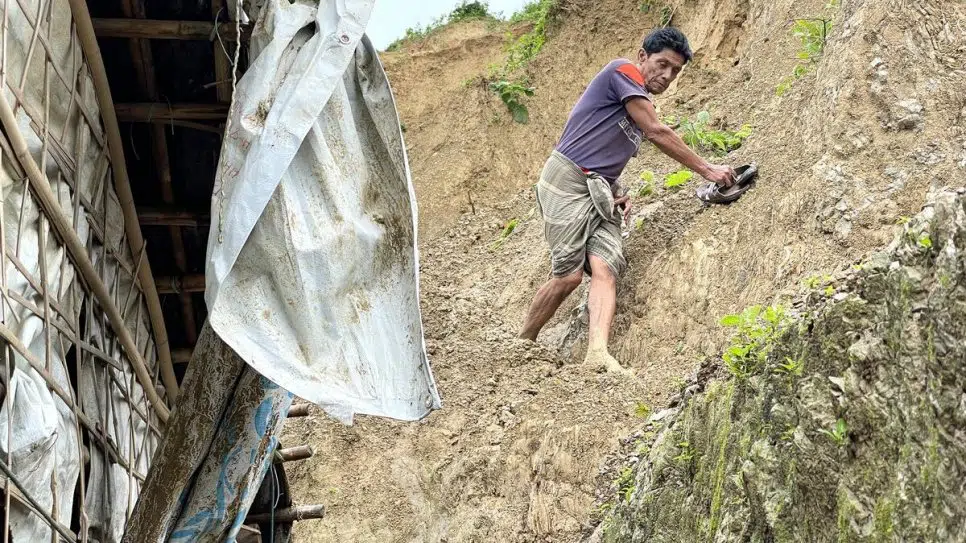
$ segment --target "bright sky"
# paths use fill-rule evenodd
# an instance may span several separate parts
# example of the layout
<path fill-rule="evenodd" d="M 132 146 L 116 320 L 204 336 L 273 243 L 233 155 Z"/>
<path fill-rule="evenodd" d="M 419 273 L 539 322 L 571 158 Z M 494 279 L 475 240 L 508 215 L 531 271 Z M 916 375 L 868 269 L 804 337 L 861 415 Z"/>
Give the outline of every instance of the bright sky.
<path fill-rule="evenodd" d="M 419 25 L 425 26 L 440 16 L 449 13 L 459 4 L 461 0 L 376 0 L 373 15 L 366 30 L 377 50 L 382 50 L 396 39 L 404 35 L 406 28 L 415 27 Z M 506 16 L 518 11 L 526 4 L 528 0 L 490 0 L 488 4 L 491 12 L 496 13 L 502 12 Z"/>

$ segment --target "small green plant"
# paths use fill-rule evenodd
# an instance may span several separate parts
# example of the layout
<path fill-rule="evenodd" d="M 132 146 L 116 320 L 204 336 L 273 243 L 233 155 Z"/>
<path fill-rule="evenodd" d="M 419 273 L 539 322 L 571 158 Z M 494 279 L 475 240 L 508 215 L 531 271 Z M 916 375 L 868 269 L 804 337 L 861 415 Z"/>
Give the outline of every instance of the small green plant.
<path fill-rule="evenodd" d="M 841 418 L 836 421 L 836 423 L 832 430 L 822 429 L 819 431 L 829 437 L 836 445 L 841 446 L 845 445 L 847 438 L 847 426 L 845 421 Z"/>
<path fill-rule="evenodd" d="M 625 501 L 629 501 L 635 489 L 635 475 L 633 470 L 630 466 L 623 469 L 615 482 L 616 489 L 619 496 Z"/>
<path fill-rule="evenodd" d="M 649 13 L 653 6 L 653 0 L 639 0 L 639 11 L 643 13 Z"/>
<path fill-rule="evenodd" d="M 911 222 L 911 217 L 907 216 L 902 216 L 897 219 L 896 224 L 899 225 L 905 225 Z"/>
<path fill-rule="evenodd" d="M 783 79 L 776 88 L 776 95 L 781 97 L 794 85 L 795 81 L 807 75 L 814 67 L 823 54 L 832 23 L 829 19 L 822 18 L 800 19 L 794 21 L 791 31 L 793 37 L 797 38 L 801 45 L 795 56 L 801 61 L 796 65 L 791 76 Z M 837 2 L 831 2 L 825 7 L 832 10 L 837 7 Z"/>
<path fill-rule="evenodd" d="M 684 464 L 690 463 L 694 459 L 696 452 L 694 448 L 689 441 L 682 441 L 677 444 L 680 451 L 678 455 L 673 460 L 679 463 Z"/>
<path fill-rule="evenodd" d="M 917 245 L 925 249 L 930 249 L 933 245 L 931 238 L 927 232 L 922 232 L 917 240 Z"/>
<path fill-rule="evenodd" d="M 763 309 L 760 305 L 746 308 L 742 313 L 724 316 L 720 321 L 723 326 L 736 329 L 729 346 L 723 354 L 724 363 L 730 372 L 739 379 L 744 379 L 761 371 L 768 356 L 772 351 L 775 339 L 787 329 L 790 320 L 782 306 L 772 306 Z"/>
<path fill-rule="evenodd" d="M 519 220 L 514 218 L 507 222 L 500 236 L 490 247 L 491 250 L 495 250 L 501 247 L 512 234 L 515 230 L 519 224 Z"/>
<path fill-rule="evenodd" d="M 740 147 L 743 143 L 753 133 L 753 126 L 744 123 L 736 132 L 710 129 L 711 117 L 709 111 L 701 111 L 696 115 L 694 120 L 684 119 L 680 120 L 680 127 L 683 131 L 682 138 L 695 152 L 708 152 L 719 156 L 723 156 Z"/>
<path fill-rule="evenodd" d="M 641 402 L 637 402 L 635 406 L 634 413 L 636 417 L 640 418 L 645 419 L 649 417 L 652 411 L 650 406 L 645 403 Z"/>
<path fill-rule="evenodd" d="M 640 173 L 640 177 L 642 184 L 637 188 L 636 195 L 639 197 L 644 197 L 649 196 L 654 193 L 656 176 L 651 170 L 646 170 Z"/>
<path fill-rule="evenodd" d="M 776 369 L 781 373 L 796 377 L 802 377 L 805 363 L 801 360 L 795 360 L 789 357 L 785 357 L 785 362 L 778 365 Z"/>
<path fill-rule="evenodd" d="M 782 80 L 776 88 L 775 92 L 776 96 L 781 97 L 783 96 L 790 90 L 794 83 L 794 78 L 789 77 Z"/>
<path fill-rule="evenodd" d="M 666 27 L 670 25 L 673 19 L 674 11 L 670 6 L 666 5 L 661 8 L 661 27 Z"/>
<path fill-rule="evenodd" d="M 490 84 L 490 87 L 500 98 L 511 113 L 514 121 L 521 124 L 527 124 L 529 121 L 529 110 L 522 102 L 523 97 L 529 97 L 534 95 L 534 89 L 522 83 L 501 80 Z"/>
<path fill-rule="evenodd" d="M 831 284 L 835 279 L 829 274 L 821 275 L 816 274 L 808 277 L 803 281 L 803 285 L 810 290 L 814 290 Z"/>
<path fill-rule="evenodd" d="M 686 170 L 680 170 L 680 171 L 670 174 L 666 178 L 664 184 L 665 188 L 670 189 L 675 189 L 681 187 L 693 178 L 693 172 Z"/>

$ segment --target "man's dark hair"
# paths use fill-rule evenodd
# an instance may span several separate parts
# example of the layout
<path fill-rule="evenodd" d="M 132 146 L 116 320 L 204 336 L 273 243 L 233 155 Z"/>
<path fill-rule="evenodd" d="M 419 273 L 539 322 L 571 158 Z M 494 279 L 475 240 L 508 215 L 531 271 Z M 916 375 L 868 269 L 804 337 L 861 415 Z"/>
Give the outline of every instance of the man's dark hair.
<path fill-rule="evenodd" d="M 669 27 L 654 30 L 648 34 L 644 40 L 642 47 L 649 55 L 659 53 L 668 48 L 684 57 L 686 63 L 692 60 L 693 54 L 686 36 L 677 28 Z"/>

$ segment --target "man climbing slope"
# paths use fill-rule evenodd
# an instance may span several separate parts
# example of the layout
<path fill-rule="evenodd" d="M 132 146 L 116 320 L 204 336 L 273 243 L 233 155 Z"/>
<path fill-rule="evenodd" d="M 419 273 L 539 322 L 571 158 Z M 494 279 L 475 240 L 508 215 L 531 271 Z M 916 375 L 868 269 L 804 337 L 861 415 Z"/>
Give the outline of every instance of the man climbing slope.
<path fill-rule="evenodd" d="M 590 274 L 589 311 L 589 340 L 586 363 L 616 372 L 625 371 L 608 352 L 607 344 L 616 307 L 616 282 L 626 268 L 620 225 L 622 215 L 625 220 L 631 211 L 629 196 L 621 194 L 617 180 L 645 138 L 670 157 L 717 185 L 730 186 L 734 181 L 734 171 L 728 166 L 710 164 L 692 151 L 676 133 L 659 120 L 653 103 L 655 95 L 664 93 L 693 56 L 687 38 L 675 27 L 654 30 L 645 38 L 636 63 L 623 59 L 612 61 L 594 78 L 571 112 L 562 136 L 543 169 L 537 188 L 537 204 L 545 224 L 545 235 L 551 250 L 551 279 L 537 291 L 520 337 L 533 341 L 561 304 L 581 283 L 584 271 Z"/>

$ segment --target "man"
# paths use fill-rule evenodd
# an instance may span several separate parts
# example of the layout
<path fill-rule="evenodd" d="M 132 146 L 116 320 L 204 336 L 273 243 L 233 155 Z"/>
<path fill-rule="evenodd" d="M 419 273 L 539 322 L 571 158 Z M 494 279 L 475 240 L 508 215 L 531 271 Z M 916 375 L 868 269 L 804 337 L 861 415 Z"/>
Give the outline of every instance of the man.
<path fill-rule="evenodd" d="M 659 120 L 653 103 L 654 96 L 666 91 L 693 55 L 685 35 L 675 28 L 653 30 L 645 39 L 636 63 L 623 59 L 612 61 L 593 80 L 572 110 L 559 142 L 545 166 L 536 190 L 538 207 L 545 223 L 545 234 L 550 246 L 552 264 L 551 279 L 538 290 L 520 337 L 533 341 L 561 304 L 581 283 L 584 271 L 590 274 L 589 309 L 589 339 L 586 363 L 615 372 L 625 372 L 608 351 L 607 344 L 616 307 L 616 282 L 626 267 L 620 228 L 621 214 L 625 220 L 632 210 L 629 196 L 620 194 L 617 180 L 630 159 L 636 155 L 644 137 L 667 155 L 714 183 L 727 187 L 734 183 L 734 172 L 730 167 L 710 164 L 692 151 L 675 132 Z"/>

